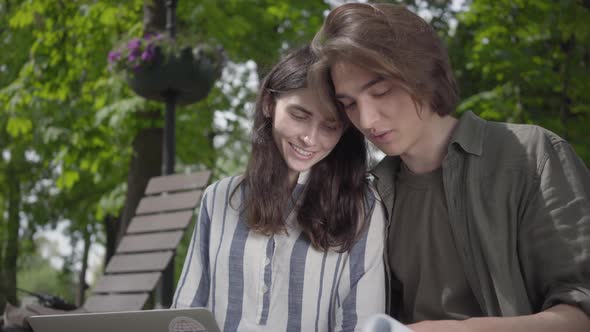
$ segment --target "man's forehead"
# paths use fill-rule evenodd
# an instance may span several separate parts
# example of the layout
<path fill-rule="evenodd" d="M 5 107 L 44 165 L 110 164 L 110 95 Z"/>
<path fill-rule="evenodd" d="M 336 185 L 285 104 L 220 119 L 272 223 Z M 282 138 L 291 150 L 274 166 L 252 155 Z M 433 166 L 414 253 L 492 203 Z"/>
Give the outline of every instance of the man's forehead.
<path fill-rule="evenodd" d="M 374 72 L 349 62 L 336 62 L 331 68 L 331 75 L 334 85 L 336 94 L 358 92 L 362 91 L 384 80 L 384 77 Z M 352 90 L 354 91 L 347 91 Z"/>

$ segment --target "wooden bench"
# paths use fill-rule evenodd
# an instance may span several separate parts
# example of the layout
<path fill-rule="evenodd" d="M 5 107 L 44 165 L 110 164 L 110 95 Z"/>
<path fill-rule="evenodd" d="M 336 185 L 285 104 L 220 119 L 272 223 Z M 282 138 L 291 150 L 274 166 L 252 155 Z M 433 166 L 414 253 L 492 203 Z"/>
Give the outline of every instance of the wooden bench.
<path fill-rule="evenodd" d="M 209 170 L 197 173 L 162 176 L 150 179 L 143 197 L 140 202 L 125 234 L 118 245 L 114 255 L 109 262 L 102 277 L 98 280 L 84 306 L 85 310 L 92 312 L 138 310 L 143 309 L 151 294 L 161 280 L 164 272 L 173 262 L 175 251 L 192 219 L 201 199 L 202 192 L 207 185 L 211 174 Z"/>

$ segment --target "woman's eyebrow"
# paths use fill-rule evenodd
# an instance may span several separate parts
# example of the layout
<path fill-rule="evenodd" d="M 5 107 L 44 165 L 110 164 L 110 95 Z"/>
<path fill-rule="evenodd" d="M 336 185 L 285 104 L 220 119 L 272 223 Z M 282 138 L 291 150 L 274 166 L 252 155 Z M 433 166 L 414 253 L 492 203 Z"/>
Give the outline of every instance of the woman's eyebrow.
<path fill-rule="evenodd" d="M 300 111 L 309 115 L 312 115 L 312 112 L 300 105 L 289 105 L 288 108 L 293 110 Z"/>

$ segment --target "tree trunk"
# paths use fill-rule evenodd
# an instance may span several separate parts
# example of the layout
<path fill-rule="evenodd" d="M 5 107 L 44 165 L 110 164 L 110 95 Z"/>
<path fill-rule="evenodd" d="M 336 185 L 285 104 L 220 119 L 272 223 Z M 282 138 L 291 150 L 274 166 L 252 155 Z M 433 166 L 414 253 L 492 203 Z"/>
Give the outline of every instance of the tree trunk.
<path fill-rule="evenodd" d="M 166 11 L 165 0 L 144 0 L 144 16 L 143 27 L 146 34 L 153 33 L 151 34 L 161 32 L 165 30 L 166 22 Z"/>
<path fill-rule="evenodd" d="M 3 285 L 3 295 L 6 301 L 11 303 L 17 305 L 16 286 L 17 288 L 17 267 L 19 247 L 19 234 L 20 220 L 19 216 L 21 201 L 21 194 L 20 181 L 17 174 L 18 168 L 17 166 L 19 158 L 18 152 L 13 151 L 12 160 L 9 162 L 7 171 L 8 193 L 8 212 L 6 242 L 4 257 L 2 264 L 3 277 L 2 281 Z"/>
<path fill-rule="evenodd" d="M 118 229 L 117 244 L 125 232 L 130 221 L 135 214 L 136 209 L 147 185 L 149 178 L 161 175 L 162 163 L 162 148 L 163 132 L 161 128 L 147 128 L 139 131 L 133 142 L 133 155 L 128 175 L 126 201 L 120 220 Z"/>
<path fill-rule="evenodd" d="M 106 236 L 104 266 L 106 269 L 106 265 L 110 259 L 114 254 L 116 247 L 118 232 L 119 221 L 120 217 L 116 217 L 109 214 L 103 220 Z"/>
<path fill-rule="evenodd" d="M 125 205 L 119 219 L 117 230 L 116 243 L 118 244 L 121 238 L 124 234 L 131 219 L 134 215 L 138 204 L 145 190 L 148 180 L 152 177 L 157 176 L 162 174 L 162 152 L 163 132 L 161 128 L 146 128 L 140 130 L 134 140 L 133 145 L 133 154 L 128 175 L 126 200 Z M 166 21 L 166 9 L 164 0 L 144 0 L 144 31 L 147 33 L 155 33 L 164 29 Z M 136 116 L 147 118 L 155 118 L 160 116 L 160 112 L 138 112 Z M 105 260 L 106 265 L 109 260 Z"/>
<path fill-rule="evenodd" d="M 570 138 L 570 134 L 568 128 L 570 120 L 572 116 L 571 108 L 572 100 L 569 95 L 569 91 L 571 78 L 571 62 L 573 57 L 573 53 L 575 49 L 575 37 L 572 35 L 568 40 L 561 43 L 560 47 L 563 53 L 564 53 L 565 61 L 562 65 L 562 81 L 560 111 L 560 120 L 563 126 L 564 130 L 562 137 L 568 141 Z"/>
<path fill-rule="evenodd" d="M 0 316 L 4 311 L 6 301 L 6 297 L 4 281 L 5 280 L 4 273 L 4 254 L 6 246 L 7 240 L 7 222 L 4 217 L 3 212 L 0 216 Z M 7 196 L 7 192 L 3 189 L 0 193 L 0 211 L 7 211 L 7 203 L 4 201 Z"/>
<path fill-rule="evenodd" d="M 0 314 L 4 313 L 4 312 L 6 305 L 6 297 L 4 289 L 5 289 L 4 285 L 3 284 L 4 277 L 2 276 L 4 275 L 3 271 L 0 271 L 0 278 L 2 278 L 0 281 Z"/>
<path fill-rule="evenodd" d="M 77 306 L 80 307 L 84 304 L 85 298 L 85 292 L 88 287 L 86 280 L 86 274 L 88 267 L 88 261 L 89 253 L 91 242 L 91 234 L 87 227 L 83 231 L 83 239 L 82 237 L 84 247 L 81 261 L 82 265 L 79 275 L 77 296 L 76 303 Z"/>

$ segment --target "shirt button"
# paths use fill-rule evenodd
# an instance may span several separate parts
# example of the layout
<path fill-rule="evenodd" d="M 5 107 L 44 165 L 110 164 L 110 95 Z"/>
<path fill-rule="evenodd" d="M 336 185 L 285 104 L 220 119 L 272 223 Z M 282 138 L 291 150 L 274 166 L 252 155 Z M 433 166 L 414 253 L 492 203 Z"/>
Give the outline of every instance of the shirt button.
<path fill-rule="evenodd" d="M 270 258 L 267 257 L 265 261 L 265 265 L 269 265 L 271 262 Z"/>
<path fill-rule="evenodd" d="M 262 293 L 264 293 L 268 292 L 268 286 L 264 285 L 263 285 L 262 289 Z"/>

